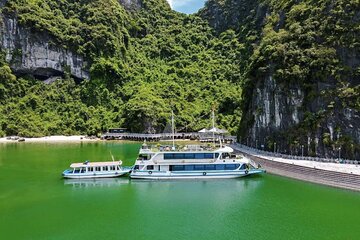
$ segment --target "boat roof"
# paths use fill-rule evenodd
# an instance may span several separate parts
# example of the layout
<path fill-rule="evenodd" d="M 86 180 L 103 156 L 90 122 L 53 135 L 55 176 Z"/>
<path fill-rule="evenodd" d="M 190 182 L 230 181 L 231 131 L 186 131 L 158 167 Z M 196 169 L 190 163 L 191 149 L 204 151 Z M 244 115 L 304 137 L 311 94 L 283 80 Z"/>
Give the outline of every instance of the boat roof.
<path fill-rule="evenodd" d="M 78 163 L 74 163 L 70 165 L 71 168 L 88 167 L 93 167 L 110 166 L 114 166 L 121 165 L 122 163 L 122 161 L 112 161 L 110 162 L 90 162 Z"/>

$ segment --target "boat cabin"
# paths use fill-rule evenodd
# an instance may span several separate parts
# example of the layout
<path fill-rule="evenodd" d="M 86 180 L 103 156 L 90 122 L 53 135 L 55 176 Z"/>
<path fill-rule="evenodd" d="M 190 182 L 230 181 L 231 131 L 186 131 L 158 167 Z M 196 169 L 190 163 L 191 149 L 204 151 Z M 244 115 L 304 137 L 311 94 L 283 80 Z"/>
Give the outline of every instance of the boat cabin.
<path fill-rule="evenodd" d="M 99 172 L 103 172 L 120 171 L 121 169 L 122 161 L 118 161 L 114 162 L 96 162 L 92 163 L 90 162 L 78 163 L 74 163 L 70 165 L 71 170 L 67 172 L 69 173 L 82 173 Z"/>

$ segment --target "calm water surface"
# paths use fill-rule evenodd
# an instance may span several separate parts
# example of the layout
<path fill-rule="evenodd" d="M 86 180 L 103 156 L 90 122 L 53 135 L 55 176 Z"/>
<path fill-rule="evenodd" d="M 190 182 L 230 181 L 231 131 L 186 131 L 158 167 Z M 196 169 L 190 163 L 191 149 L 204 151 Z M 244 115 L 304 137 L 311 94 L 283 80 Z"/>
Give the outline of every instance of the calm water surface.
<path fill-rule="evenodd" d="M 60 174 L 70 163 L 88 160 L 103 161 L 110 159 L 110 150 L 116 158 L 122 159 L 125 165 L 132 165 L 140 145 L 131 143 L 74 143 L 70 144 L 36 143 L 0 144 L 0 239 L 275 239 L 360 239 L 360 193 L 335 189 L 269 175 L 241 179 L 197 181 L 152 181 L 130 180 L 126 178 L 92 181 L 62 180 Z"/>

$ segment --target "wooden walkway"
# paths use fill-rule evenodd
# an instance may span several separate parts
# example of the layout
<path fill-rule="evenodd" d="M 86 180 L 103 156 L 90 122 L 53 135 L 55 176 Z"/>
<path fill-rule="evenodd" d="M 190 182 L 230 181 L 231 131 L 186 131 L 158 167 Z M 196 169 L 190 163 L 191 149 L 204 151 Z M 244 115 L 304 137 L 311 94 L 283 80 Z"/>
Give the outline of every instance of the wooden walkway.
<path fill-rule="evenodd" d="M 152 141 L 158 141 L 164 139 L 172 139 L 173 135 L 170 133 L 149 134 L 134 133 L 105 133 L 101 138 L 108 139 L 131 140 L 138 141 L 145 141 L 143 140 Z M 174 135 L 175 139 L 195 139 L 199 136 L 195 133 L 175 133 Z"/>
<path fill-rule="evenodd" d="M 104 139 L 111 140 L 123 140 L 142 141 L 146 140 L 147 141 L 151 141 L 170 140 L 173 138 L 173 134 L 171 133 L 146 134 L 138 133 L 106 133 L 102 135 L 103 140 Z M 189 133 L 175 133 L 174 136 L 175 139 L 185 139 L 194 140 L 205 141 L 210 141 L 208 137 L 206 135 L 206 137 L 200 133 L 196 132 L 191 132 Z M 234 136 L 225 136 L 224 135 L 223 140 L 228 143 L 232 143 L 236 141 L 236 137 Z"/>
<path fill-rule="evenodd" d="M 360 175 L 350 174 L 325 170 L 306 167 L 302 166 L 279 162 L 273 161 L 258 157 L 239 151 L 247 157 L 259 164 L 269 173 L 277 175 L 289 177 L 291 178 L 324 185 L 357 191 L 360 191 Z"/>

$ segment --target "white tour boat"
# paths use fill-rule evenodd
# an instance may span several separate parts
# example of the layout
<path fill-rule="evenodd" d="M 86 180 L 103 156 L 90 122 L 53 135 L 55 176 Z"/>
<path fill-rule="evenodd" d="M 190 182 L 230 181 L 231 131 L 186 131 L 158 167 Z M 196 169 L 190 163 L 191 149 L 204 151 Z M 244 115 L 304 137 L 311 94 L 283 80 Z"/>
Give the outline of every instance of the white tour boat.
<path fill-rule="evenodd" d="M 70 169 L 66 170 L 61 174 L 65 178 L 77 179 L 86 178 L 106 178 L 119 177 L 131 171 L 131 168 L 122 167 L 122 161 L 102 162 L 89 162 L 87 161 L 83 163 L 74 163 L 70 165 Z"/>
<path fill-rule="evenodd" d="M 139 156 L 134 165 L 130 175 L 131 178 L 140 179 L 193 179 L 216 178 L 236 178 L 265 172 L 263 171 L 265 170 L 252 166 L 248 159 L 233 154 L 233 149 L 227 146 L 216 148 L 193 145 L 184 146 L 182 149 L 175 150 L 175 146 L 155 147 L 147 146 L 145 142 L 140 149 Z"/>

